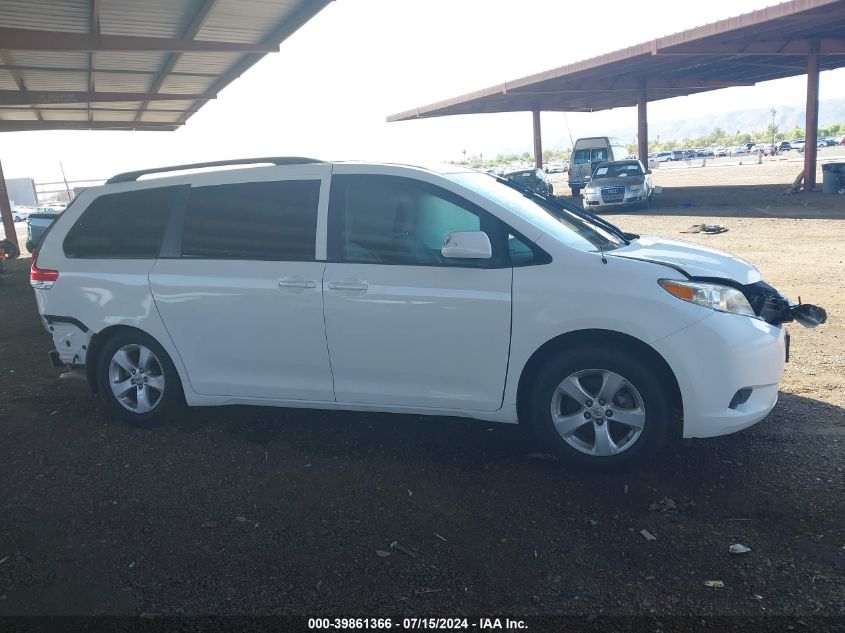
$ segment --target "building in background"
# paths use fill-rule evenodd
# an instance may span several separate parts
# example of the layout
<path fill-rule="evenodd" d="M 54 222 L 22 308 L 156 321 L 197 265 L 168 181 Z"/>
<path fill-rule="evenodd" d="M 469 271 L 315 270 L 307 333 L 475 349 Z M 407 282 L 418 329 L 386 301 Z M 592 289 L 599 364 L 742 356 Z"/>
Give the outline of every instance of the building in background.
<path fill-rule="evenodd" d="M 19 206 L 37 206 L 37 195 L 34 180 L 29 178 L 6 179 L 6 185 L 10 201 L 12 207 Z"/>

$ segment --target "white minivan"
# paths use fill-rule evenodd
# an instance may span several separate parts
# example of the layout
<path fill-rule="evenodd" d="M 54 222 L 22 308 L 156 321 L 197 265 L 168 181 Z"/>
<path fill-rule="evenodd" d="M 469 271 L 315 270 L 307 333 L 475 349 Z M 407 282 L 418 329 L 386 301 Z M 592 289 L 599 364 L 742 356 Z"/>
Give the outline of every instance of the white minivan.
<path fill-rule="evenodd" d="M 32 261 L 31 278 L 41 316 L 55 343 L 54 363 L 83 367 L 106 409 L 134 424 L 169 421 L 182 405 L 259 405 L 460 416 L 532 426 L 555 453 L 573 462 L 600 467 L 623 466 L 650 455 L 670 437 L 706 437 L 734 432 L 760 421 L 774 406 L 789 343 L 782 322 L 796 320 L 812 325 L 825 320 L 821 308 L 791 305 L 749 264 L 728 254 L 683 242 L 629 234 L 591 214 L 498 177 L 454 166 L 436 170 L 395 164 L 327 163 L 306 159 L 284 158 L 227 161 L 228 169 L 196 173 L 195 167 L 220 166 L 219 162 L 123 174 L 82 192 L 49 229 Z"/>

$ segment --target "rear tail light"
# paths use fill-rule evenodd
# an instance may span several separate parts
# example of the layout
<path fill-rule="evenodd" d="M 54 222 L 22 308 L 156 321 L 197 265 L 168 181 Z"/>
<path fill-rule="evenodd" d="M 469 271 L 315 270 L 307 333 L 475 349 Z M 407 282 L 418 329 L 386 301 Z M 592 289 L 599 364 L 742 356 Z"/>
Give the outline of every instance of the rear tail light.
<path fill-rule="evenodd" d="M 37 266 L 37 250 L 33 252 L 31 267 L 31 271 L 30 282 L 32 287 L 38 289 L 50 289 L 59 276 L 59 271 L 47 269 L 42 269 Z"/>

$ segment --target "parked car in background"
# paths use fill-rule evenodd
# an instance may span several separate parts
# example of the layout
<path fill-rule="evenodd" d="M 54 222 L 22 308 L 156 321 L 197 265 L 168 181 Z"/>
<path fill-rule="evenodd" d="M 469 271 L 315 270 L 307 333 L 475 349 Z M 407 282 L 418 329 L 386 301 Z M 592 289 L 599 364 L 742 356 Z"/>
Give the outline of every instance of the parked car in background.
<path fill-rule="evenodd" d="M 777 147 L 779 152 L 789 151 L 793 148 L 790 142 L 785 140 L 783 140 L 778 143 Z"/>
<path fill-rule="evenodd" d="M 21 207 L 15 207 L 12 212 L 12 215 L 14 222 L 22 222 L 33 212 L 33 208 Z"/>
<path fill-rule="evenodd" d="M 656 163 L 668 162 L 668 161 L 672 160 L 672 152 L 664 151 L 663 152 L 659 152 L 654 155 L 653 160 Z"/>
<path fill-rule="evenodd" d="M 196 173 L 197 165 L 122 174 L 81 193 L 48 232 L 31 263 L 31 280 L 40 316 L 54 342 L 53 361 L 83 368 L 102 405 L 113 415 L 136 425 L 152 426 L 177 419 L 183 406 L 256 405 L 461 416 L 530 426 L 559 458 L 594 468 L 614 468 L 648 460 L 671 437 L 709 437 L 735 432 L 761 421 L 775 405 L 786 356 L 786 322 L 810 310 L 809 304 L 793 307 L 746 261 L 714 249 L 675 240 L 631 234 L 580 208 L 472 169 L 449 165 L 437 171 L 401 165 L 281 158 L 244 168 L 245 159 L 213 172 Z"/>
<path fill-rule="evenodd" d="M 722 147 L 718 147 L 714 149 L 715 158 L 716 157 L 724 157 L 728 155 L 728 151 L 727 148 Z"/>
<path fill-rule="evenodd" d="M 37 247 L 44 235 L 52 224 L 65 210 L 69 206 L 63 203 L 62 204 L 48 205 L 40 206 L 26 218 L 27 226 L 27 236 L 25 245 L 27 250 L 32 254 Z"/>
<path fill-rule="evenodd" d="M 618 139 L 609 137 L 588 137 L 577 139 L 574 145 L 568 172 L 568 183 L 573 196 L 578 196 L 598 164 L 609 161 L 624 160 L 628 153 L 626 148 Z"/>
<path fill-rule="evenodd" d="M 805 145 L 805 139 L 797 139 L 790 142 L 790 148 L 793 150 L 798 150 L 799 152 L 803 152 Z"/>
<path fill-rule="evenodd" d="M 583 193 L 584 208 L 595 208 L 638 205 L 648 208 L 652 197 L 651 176 L 651 171 L 644 168 L 640 160 L 628 160 L 603 163 L 597 167 Z"/>
<path fill-rule="evenodd" d="M 35 210 L 36 213 L 58 213 L 64 210 L 68 205 L 68 203 L 60 202 L 52 202 L 54 203 L 49 203 L 38 206 Z"/>
<path fill-rule="evenodd" d="M 504 172 L 502 176 L 518 184 L 529 188 L 543 195 L 554 195 L 554 188 L 547 175 L 542 169 L 536 168 L 521 170 Z"/>

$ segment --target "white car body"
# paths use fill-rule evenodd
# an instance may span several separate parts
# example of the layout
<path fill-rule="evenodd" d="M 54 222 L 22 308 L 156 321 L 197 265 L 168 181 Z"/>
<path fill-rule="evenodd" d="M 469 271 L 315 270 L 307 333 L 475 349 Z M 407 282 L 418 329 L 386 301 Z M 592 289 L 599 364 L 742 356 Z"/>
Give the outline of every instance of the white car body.
<path fill-rule="evenodd" d="M 744 261 L 715 249 L 654 237 L 642 237 L 613 250 L 583 249 L 553 217 L 527 213 L 507 201 L 484 194 L 487 186 L 501 187 L 490 175 L 454 167 L 441 171 L 387 164 L 319 163 L 238 169 L 117 183 L 85 189 L 46 234 L 37 257 L 37 269 L 59 271 L 55 283 L 33 283 L 39 309 L 64 364 L 85 365 L 93 335 L 118 327 L 137 328 L 155 339 L 173 360 L 188 405 L 261 405 L 462 416 L 508 423 L 518 423 L 520 381 L 539 349 L 562 336 L 574 341 L 586 333 L 608 332 L 650 348 L 662 357 L 676 379 L 682 400 L 684 437 L 708 437 L 736 431 L 762 420 L 775 405 L 785 358 L 785 329 L 757 318 L 722 312 L 676 298 L 658 285 L 658 279 L 685 281 L 690 276 L 725 279 L 740 285 L 760 281 L 759 271 Z M 109 260 L 67 257 L 62 240 L 90 204 L 102 195 L 184 184 L 193 190 L 212 185 L 290 180 L 319 181 L 314 261 L 241 261 L 169 257 Z M 329 259 L 330 189 L 333 178 L 353 175 L 394 176 L 432 185 L 486 211 L 548 254 L 550 262 L 538 265 L 475 268 L 342 262 Z M 747 402 L 730 408 L 733 394 L 746 387 L 754 388 Z"/>

